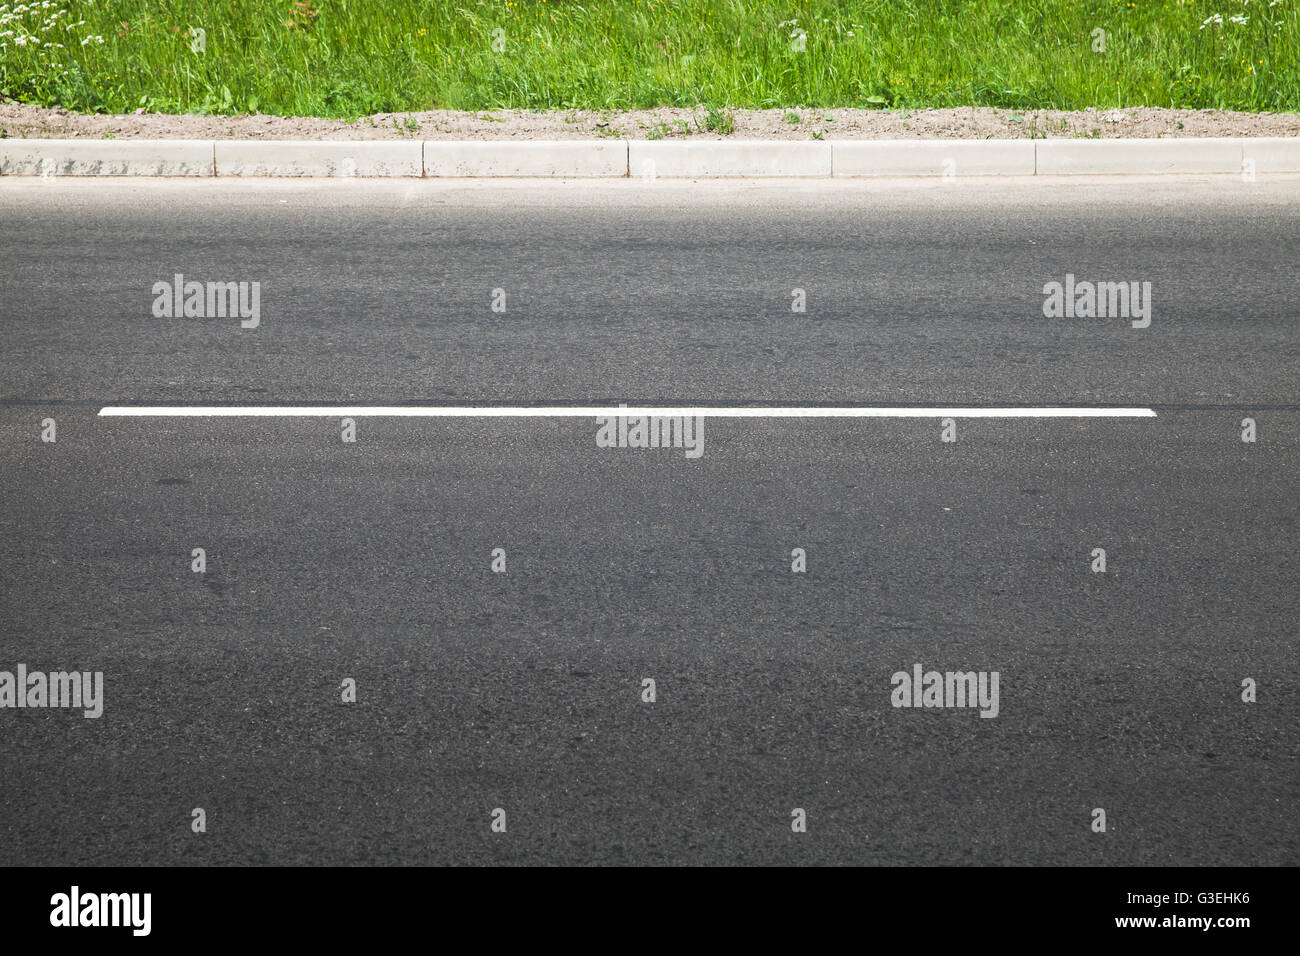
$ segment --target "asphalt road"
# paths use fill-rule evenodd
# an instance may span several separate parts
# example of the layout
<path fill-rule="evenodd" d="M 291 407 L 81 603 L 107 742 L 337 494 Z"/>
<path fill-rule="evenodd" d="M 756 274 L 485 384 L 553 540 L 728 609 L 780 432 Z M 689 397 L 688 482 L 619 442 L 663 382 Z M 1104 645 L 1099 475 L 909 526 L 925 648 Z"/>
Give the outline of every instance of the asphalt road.
<path fill-rule="evenodd" d="M 1300 326 L 1300 177 L 978 183 L 187 183 L 0 180 L 0 669 L 103 671 L 103 717 L 47 709 L 0 709 L 0 863 L 436 863 L 1293 864 L 1300 862 L 1297 506 Z M 704 452 L 597 447 L 593 419 L 358 420 L 356 443 L 343 443 L 337 419 L 106 419 L 103 405 L 621 403 L 1144 406 L 1157 418 L 963 420 L 950 444 L 934 419 L 707 420 Z M 1151 281 L 1153 322 L 1043 317 L 1043 285 L 1065 278 Z M 1000 713 L 892 707 L 891 674 L 924 669 L 999 672 Z M 186 279 L 261 282 L 259 328 L 228 318 L 155 318 L 153 283 Z M 807 573 L 791 573 L 791 549 L 807 550 Z M 1240 440 L 1242 418 L 1257 420 L 1257 442 Z M 806 290 L 807 313 L 791 313 L 792 289 Z M 807 811 L 807 833 L 791 832 L 792 809 Z M 189 569 L 194 547 L 206 548 L 206 573 Z M 356 680 L 357 703 L 340 702 L 343 679 Z M 207 811 L 207 833 L 191 832 L 194 807 Z M 492 549 L 506 549 L 506 573 L 491 572 Z M 506 810 L 506 833 L 491 832 L 492 809 Z M 1106 573 L 1091 570 L 1093 548 L 1106 549 Z"/>

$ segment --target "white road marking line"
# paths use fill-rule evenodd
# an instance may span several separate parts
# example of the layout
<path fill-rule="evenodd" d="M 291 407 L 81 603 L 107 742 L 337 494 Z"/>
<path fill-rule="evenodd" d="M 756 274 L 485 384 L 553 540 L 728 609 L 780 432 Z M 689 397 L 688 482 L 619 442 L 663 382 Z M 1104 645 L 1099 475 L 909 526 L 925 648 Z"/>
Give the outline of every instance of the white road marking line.
<path fill-rule="evenodd" d="M 107 406 L 98 411 L 101 417 L 326 417 L 536 418 L 559 417 L 654 416 L 665 417 L 688 416 L 723 418 L 1155 418 L 1156 412 L 1148 408 L 1066 407 L 960 407 L 940 408 L 918 407 L 684 406 L 257 406 L 222 405 L 218 406 Z"/>

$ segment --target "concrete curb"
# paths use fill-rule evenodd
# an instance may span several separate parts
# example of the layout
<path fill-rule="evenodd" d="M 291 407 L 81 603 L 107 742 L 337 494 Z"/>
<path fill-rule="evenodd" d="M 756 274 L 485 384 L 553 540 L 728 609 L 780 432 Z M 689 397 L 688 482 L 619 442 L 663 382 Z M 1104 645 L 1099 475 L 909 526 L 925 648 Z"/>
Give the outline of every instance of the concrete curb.
<path fill-rule="evenodd" d="M 0 176 L 214 176 L 213 143 L 209 141 L 177 140 L 73 140 L 11 139 L 0 139 Z"/>
<path fill-rule="evenodd" d="M 971 176 L 1004 175 L 1033 176 L 1036 168 L 1036 149 L 1034 140 L 925 140 L 921 141 L 841 141 L 833 143 L 834 177 L 895 176 Z"/>
<path fill-rule="evenodd" d="M 1242 171 L 1244 149 L 1242 140 L 1209 138 L 1188 141 L 1168 140 L 1140 140 L 1126 141 L 1080 140 L 1041 141 L 1036 152 L 1037 172 L 1044 175 L 1103 174 L 1221 173 Z"/>
<path fill-rule="evenodd" d="M 424 176 L 431 177 L 559 177 L 564 178 L 625 177 L 628 169 L 628 143 L 621 141 L 567 141 L 479 142 L 429 141 L 424 143 Z"/>
<path fill-rule="evenodd" d="M 832 172 L 832 142 L 826 141 L 628 141 L 630 175 L 645 178 L 788 177 L 806 177 L 829 178 Z"/>
<path fill-rule="evenodd" d="M 402 141 L 216 141 L 212 144 L 216 176 L 270 177 L 421 177 L 423 170 L 423 143 Z"/>
<path fill-rule="evenodd" d="M 76 140 L 0 139 L 0 176 L 427 177 L 659 178 L 800 177 L 806 178 L 1200 174 L 1300 173 L 1300 137 L 1292 138 L 1251 138 L 1068 140 L 621 141 L 412 141 Z"/>

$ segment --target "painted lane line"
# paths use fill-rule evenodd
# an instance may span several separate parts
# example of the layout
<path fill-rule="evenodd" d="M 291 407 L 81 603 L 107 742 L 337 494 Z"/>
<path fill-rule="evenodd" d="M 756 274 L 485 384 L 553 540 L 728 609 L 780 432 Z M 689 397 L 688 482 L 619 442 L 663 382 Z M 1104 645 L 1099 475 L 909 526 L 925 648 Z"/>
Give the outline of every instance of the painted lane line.
<path fill-rule="evenodd" d="M 107 406 L 98 411 L 101 417 L 173 418 L 178 417 L 316 417 L 523 418 L 631 416 L 741 418 L 1155 418 L 1157 413 L 1149 408 L 1068 407 L 908 407 L 704 406 L 263 406 L 220 405 L 216 406 Z"/>

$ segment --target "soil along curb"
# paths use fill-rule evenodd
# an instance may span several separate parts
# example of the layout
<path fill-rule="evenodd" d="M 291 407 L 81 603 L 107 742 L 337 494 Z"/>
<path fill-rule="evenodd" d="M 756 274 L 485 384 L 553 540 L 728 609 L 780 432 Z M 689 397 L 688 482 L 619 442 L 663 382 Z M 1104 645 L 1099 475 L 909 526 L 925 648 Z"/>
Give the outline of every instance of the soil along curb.
<path fill-rule="evenodd" d="M 432 177 L 652 178 L 795 177 L 815 178 L 1103 175 L 1300 173 L 1300 137 L 1100 140 L 1024 140 L 656 141 L 448 141 L 72 140 L 0 139 L 0 176 Z"/>

